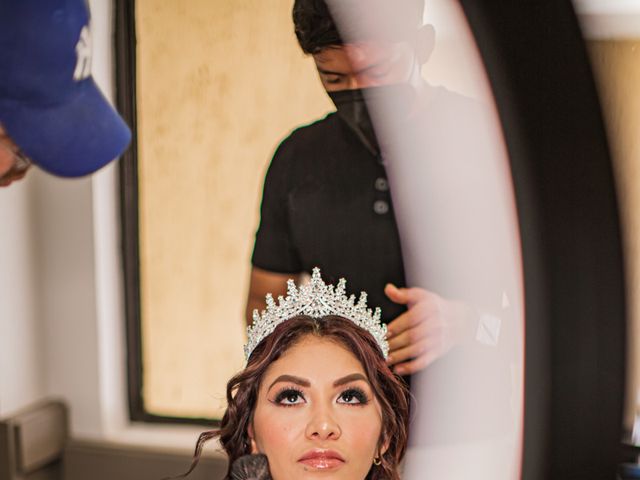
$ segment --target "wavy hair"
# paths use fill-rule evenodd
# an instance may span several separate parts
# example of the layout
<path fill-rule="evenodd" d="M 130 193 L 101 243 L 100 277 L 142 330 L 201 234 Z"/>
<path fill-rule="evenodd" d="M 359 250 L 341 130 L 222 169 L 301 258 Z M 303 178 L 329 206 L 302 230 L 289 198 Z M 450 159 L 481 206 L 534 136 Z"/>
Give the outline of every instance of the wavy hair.
<path fill-rule="evenodd" d="M 228 479 L 234 461 L 240 457 L 251 453 L 251 445 L 248 430 L 252 422 L 259 390 L 264 375 L 271 364 L 279 358 L 290 348 L 309 335 L 331 339 L 351 351 L 362 365 L 372 389 L 381 407 L 382 415 L 382 427 L 378 447 L 379 451 L 385 443 L 389 447 L 381 457 L 380 465 L 373 465 L 367 476 L 367 480 L 399 480 L 398 467 L 406 451 L 408 435 L 409 407 L 409 393 L 403 382 L 390 371 L 376 341 L 370 333 L 344 318 L 336 316 L 326 316 L 318 319 L 307 316 L 297 316 L 281 324 L 254 349 L 245 368 L 227 383 L 227 407 L 219 429 L 205 432 L 198 439 L 192 465 L 184 475 L 188 475 L 195 468 L 205 442 L 217 436 L 229 459 Z"/>

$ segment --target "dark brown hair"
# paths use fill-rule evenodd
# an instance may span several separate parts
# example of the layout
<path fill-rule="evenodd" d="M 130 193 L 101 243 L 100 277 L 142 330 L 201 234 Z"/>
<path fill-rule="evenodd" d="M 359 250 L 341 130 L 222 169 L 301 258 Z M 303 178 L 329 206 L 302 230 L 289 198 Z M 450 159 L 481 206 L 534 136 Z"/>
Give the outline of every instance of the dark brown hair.
<path fill-rule="evenodd" d="M 199 457 L 204 443 L 211 438 L 218 437 L 229 458 L 229 473 L 234 460 L 252 452 L 248 431 L 252 421 L 259 390 L 264 375 L 270 365 L 279 358 L 290 348 L 309 335 L 331 339 L 347 348 L 361 362 L 382 411 L 382 432 L 379 441 L 379 449 L 386 443 L 388 447 L 380 459 L 381 465 L 374 465 L 367 476 L 368 480 L 399 480 L 398 466 L 405 453 L 408 435 L 407 430 L 409 414 L 408 392 L 401 380 L 394 375 L 386 364 L 379 346 L 373 336 L 349 320 L 336 316 L 328 316 L 317 319 L 306 316 L 297 316 L 281 324 L 254 349 L 245 368 L 227 383 L 227 408 L 218 430 L 204 432 L 198 440 L 193 463 L 187 474 L 192 471 Z"/>
<path fill-rule="evenodd" d="M 354 36 L 358 38 L 358 25 L 351 25 L 355 31 L 339 32 L 331 12 L 326 0 L 295 0 L 292 12 L 295 33 L 299 44 L 305 54 L 315 54 L 327 48 L 340 46 L 344 44 L 344 40 Z M 369 18 L 378 11 L 377 21 L 388 27 L 389 17 L 395 17 L 400 19 L 399 27 L 403 30 L 409 30 L 422 24 L 425 5 L 425 0 L 378 0 L 374 2 L 370 0 L 340 0 L 339 6 L 355 12 L 366 12 Z M 362 17 L 362 13 L 358 13 L 349 18 Z M 336 5 L 332 4 L 334 10 Z"/>

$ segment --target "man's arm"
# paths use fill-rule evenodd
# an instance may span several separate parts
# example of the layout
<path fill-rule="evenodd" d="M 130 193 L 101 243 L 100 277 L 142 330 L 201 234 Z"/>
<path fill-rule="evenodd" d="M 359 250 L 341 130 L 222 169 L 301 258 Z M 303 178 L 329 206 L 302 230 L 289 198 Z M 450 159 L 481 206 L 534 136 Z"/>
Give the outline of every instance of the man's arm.
<path fill-rule="evenodd" d="M 254 309 L 258 309 L 260 312 L 266 308 L 265 297 L 267 293 L 271 293 L 276 301 L 279 295 L 286 296 L 287 288 L 287 280 L 291 278 L 297 283 L 299 282 L 300 274 L 284 274 L 263 270 L 256 267 L 252 267 L 250 277 L 250 283 L 246 309 L 246 319 L 247 325 L 252 325 L 252 317 Z"/>

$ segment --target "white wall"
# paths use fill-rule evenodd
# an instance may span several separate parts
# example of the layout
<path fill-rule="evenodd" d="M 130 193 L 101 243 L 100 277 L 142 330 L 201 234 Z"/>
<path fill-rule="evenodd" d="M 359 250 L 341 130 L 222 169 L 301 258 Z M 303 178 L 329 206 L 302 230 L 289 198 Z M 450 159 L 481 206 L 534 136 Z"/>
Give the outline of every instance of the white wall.
<path fill-rule="evenodd" d="M 0 417 L 8 414 L 45 393 L 45 386 L 41 331 L 43 327 L 38 315 L 38 287 L 36 267 L 37 255 L 34 230 L 33 179 L 28 179 L 7 189 L 0 188 Z"/>
<path fill-rule="evenodd" d="M 61 180 L 42 175 L 37 177 L 35 195 L 37 240 L 39 251 L 38 275 L 40 312 L 44 349 L 44 373 L 47 394 L 62 397 L 70 403 L 73 432 L 82 435 L 100 430 L 98 384 L 99 374 L 96 355 L 97 348 L 95 279 L 94 260 L 92 183 L 90 179 L 76 180 Z"/>

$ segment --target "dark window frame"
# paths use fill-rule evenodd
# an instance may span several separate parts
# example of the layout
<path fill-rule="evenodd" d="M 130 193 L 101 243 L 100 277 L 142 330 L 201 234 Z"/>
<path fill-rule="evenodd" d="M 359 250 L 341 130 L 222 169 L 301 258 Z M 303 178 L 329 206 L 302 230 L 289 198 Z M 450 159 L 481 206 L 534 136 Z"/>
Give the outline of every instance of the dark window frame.
<path fill-rule="evenodd" d="M 141 310 L 139 232 L 139 195 L 137 125 L 137 63 L 136 59 L 137 49 L 135 11 L 136 0 L 115 0 L 115 42 L 116 82 L 117 90 L 116 101 L 119 111 L 132 130 L 132 143 L 123 156 L 120 165 L 120 210 L 122 225 L 122 252 L 123 258 L 125 310 L 126 320 L 127 384 L 129 415 L 130 420 L 153 423 L 204 425 L 208 427 L 219 425 L 219 420 L 207 418 L 194 418 L 156 415 L 148 412 L 145 408 L 143 393 L 143 378 L 144 368 L 142 356 L 142 314 Z"/>

